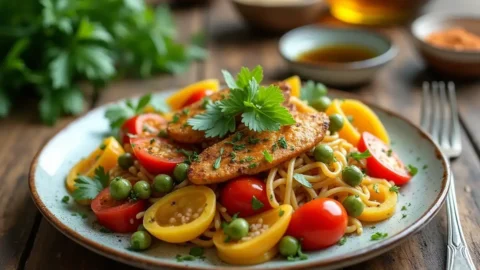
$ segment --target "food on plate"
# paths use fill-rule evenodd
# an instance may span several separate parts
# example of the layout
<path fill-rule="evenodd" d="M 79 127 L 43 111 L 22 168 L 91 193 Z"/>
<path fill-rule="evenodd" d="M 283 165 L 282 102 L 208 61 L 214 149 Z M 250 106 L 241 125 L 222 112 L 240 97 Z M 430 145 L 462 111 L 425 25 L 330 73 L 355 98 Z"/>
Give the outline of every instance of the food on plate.
<path fill-rule="evenodd" d="M 466 51 L 464 50 L 473 51 L 480 51 L 480 36 L 470 32 L 462 28 L 456 27 L 442 30 L 434 32 L 430 34 L 426 37 L 426 41 L 431 44 L 437 47 L 453 50 L 460 51 Z"/>
<path fill-rule="evenodd" d="M 291 261 L 308 259 L 308 251 L 320 250 L 344 241 L 346 235 L 363 233 L 364 222 L 376 222 L 386 220 L 394 215 L 397 205 L 399 185 L 408 184 L 415 172 L 409 166 L 405 166 L 389 145 L 389 135 L 376 115 L 368 106 L 356 100 L 330 100 L 326 87 L 319 83 L 307 82 L 302 89 L 299 77 L 292 77 L 283 82 L 262 86 L 263 72 L 261 66 L 253 69 L 242 68 L 236 77 L 223 70 L 227 89 L 218 91 L 218 82 L 211 80 L 189 86 L 167 99 L 173 111 L 158 110 L 151 102 L 151 96 L 142 97 L 136 102 L 128 100 L 126 105 L 116 105 L 105 113 L 119 139 L 108 138 L 86 158 L 72 168 L 66 180 L 68 190 L 77 202 L 90 205 L 99 222 L 104 228 L 117 233 L 131 233 L 130 248 L 137 251 L 147 250 L 156 240 L 177 244 L 191 243 L 202 248 L 214 248 L 218 257 L 226 263 L 238 265 L 251 265 L 265 262 L 278 256 Z"/>

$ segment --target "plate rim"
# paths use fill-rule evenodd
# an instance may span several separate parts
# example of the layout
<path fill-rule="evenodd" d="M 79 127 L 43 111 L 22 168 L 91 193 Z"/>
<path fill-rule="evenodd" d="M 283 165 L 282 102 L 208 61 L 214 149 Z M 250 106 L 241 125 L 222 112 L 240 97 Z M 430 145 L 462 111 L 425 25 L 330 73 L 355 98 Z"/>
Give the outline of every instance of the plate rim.
<path fill-rule="evenodd" d="M 359 263 L 380 255 L 390 250 L 408 239 L 408 237 L 422 229 L 425 226 L 437 215 L 445 201 L 449 189 L 451 184 L 451 173 L 450 164 L 445 156 L 441 151 L 439 147 L 433 140 L 430 135 L 407 118 L 397 113 L 367 101 L 355 94 L 348 93 L 343 95 L 347 97 L 356 99 L 375 109 L 402 120 L 415 129 L 419 135 L 427 139 L 434 147 L 435 154 L 442 164 L 443 170 L 441 189 L 433 203 L 422 216 L 415 220 L 411 226 L 405 228 L 395 235 L 382 241 L 372 245 L 353 255 L 345 254 L 336 256 L 317 262 L 313 261 L 306 263 L 294 264 L 278 269 L 303 269 L 307 267 L 320 267 L 327 269 L 342 267 Z M 143 258 L 126 253 L 120 252 L 114 249 L 91 240 L 72 229 L 55 216 L 42 201 L 37 191 L 35 174 L 37 167 L 39 157 L 47 145 L 58 135 L 87 116 L 96 112 L 102 110 L 112 104 L 116 104 L 129 98 L 137 99 L 140 95 L 133 96 L 106 103 L 83 114 L 51 136 L 41 147 L 34 156 L 29 170 L 28 183 L 30 194 L 34 203 L 37 208 L 50 224 L 63 234 L 78 244 L 96 253 L 111 259 L 117 261 L 130 265 L 144 268 L 157 269 L 161 267 L 200 269 L 211 269 L 211 266 L 204 266 L 188 265 L 177 263 L 163 262 L 155 259 L 155 257 L 147 258 Z M 216 265 L 216 267 L 232 269 L 251 269 L 252 266 L 240 266 L 234 265 L 225 267 Z M 177 88 L 169 88 L 157 91 L 150 92 L 155 95 L 159 95 L 170 92 Z M 335 95 L 342 94 L 335 91 Z"/>

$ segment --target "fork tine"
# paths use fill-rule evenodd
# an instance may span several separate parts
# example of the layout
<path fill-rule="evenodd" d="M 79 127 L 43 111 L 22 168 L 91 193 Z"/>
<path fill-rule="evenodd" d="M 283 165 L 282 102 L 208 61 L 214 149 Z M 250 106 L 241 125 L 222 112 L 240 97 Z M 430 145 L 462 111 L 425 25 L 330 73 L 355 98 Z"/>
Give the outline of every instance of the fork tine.
<path fill-rule="evenodd" d="M 453 125 L 452 131 L 452 135 L 451 140 L 452 146 L 456 151 L 460 152 L 461 150 L 461 143 L 460 130 L 459 117 L 457 108 L 457 104 L 455 90 L 455 85 L 451 80 L 448 84 L 450 107 L 451 107 L 452 127 Z"/>
<path fill-rule="evenodd" d="M 451 110 L 449 102 L 447 101 L 446 94 L 446 89 L 445 84 L 443 81 L 439 83 L 439 92 L 441 112 L 440 118 L 442 127 L 439 141 L 439 145 L 440 145 L 445 148 L 449 148 L 450 146 L 450 136 L 451 132 L 450 125 L 452 119 L 451 114 Z"/>
<path fill-rule="evenodd" d="M 441 113 L 441 109 L 439 97 L 438 82 L 434 81 L 431 88 L 432 92 L 432 112 L 430 115 L 431 120 L 430 133 L 434 141 L 439 142 L 440 121 L 439 120 Z"/>
<path fill-rule="evenodd" d="M 430 84 L 426 81 L 424 81 L 422 87 L 423 88 L 422 92 L 422 96 L 421 117 L 421 127 L 427 132 L 429 128 L 429 124 L 428 117 L 430 115 L 429 110 L 430 112 L 430 106 L 431 102 L 430 101 L 431 99 L 429 90 Z"/>

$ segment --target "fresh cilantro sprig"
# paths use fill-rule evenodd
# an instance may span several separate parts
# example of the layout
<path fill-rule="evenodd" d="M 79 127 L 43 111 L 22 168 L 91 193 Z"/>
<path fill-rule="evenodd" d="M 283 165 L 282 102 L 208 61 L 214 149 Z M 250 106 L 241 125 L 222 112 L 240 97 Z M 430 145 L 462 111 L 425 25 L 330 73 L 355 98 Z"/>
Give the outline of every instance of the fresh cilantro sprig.
<path fill-rule="evenodd" d="M 263 76 L 263 71 L 262 67 L 258 66 L 252 70 L 242 67 L 235 80 L 228 71 L 222 70 L 227 85 L 230 89 L 230 93 L 227 98 L 206 105 L 206 112 L 198 115 L 188 120 L 188 124 L 195 130 L 205 131 L 206 137 L 222 137 L 228 133 L 236 130 L 236 124 L 235 120 L 236 116 L 241 115 L 241 122 L 248 128 L 253 131 L 259 132 L 264 131 L 274 131 L 279 130 L 282 125 L 290 125 L 296 123 L 290 112 L 281 104 L 286 100 L 278 86 L 260 86 Z"/>
<path fill-rule="evenodd" d="M 299 183 L 307 188 L 312 188 L 312 184 L 305 178 L 305 175 L 297 173 L 296 172 L 293 176 L 294 179 Z"/>
<path fill-rule="evenodd" d="M 252 208 L 255 212 L 256 211 L 263 208 L 264 206 L 264 204 L 254 196 L 253 195 L 251 202 Z"/>
<path fill-rule="evenodd" d="M 388 233 L 385 233 L 377 232 L 371 235 L 371 240 L 374 241 L 380 240 L 382 239 L 386 239 L 384 238 L 388 237 Z"/>
<path fill-rule="evenodd" d="M 364 152 L 352 152 L 349 156 L 354 159 L 358 161 L 362 159 L 365 159 L 371 157 L 371 152 L 370 154 L 369 150 L 365 150 Z"/>
<path fill-rule="evenodd" d="M 311 102 L 320 98 L 327 95 L 328 91 L 326 86 L 320 83 L 315 83 L 314 81 L 308 80 L 304 85 L 301 91 L 301 99 L 308 102 Z"/>
<path fill-rule="evenodd" d="M 418 172 L 418 168 L 411 164 L 407 165 L 407 167 L 408 171 L 411 176 L 415 176 Z"/>
<path fill-rule="evenodd" d="M 93 178 L 86 176 L 80 175 L 75 179 L 75 183 L 74 185 L 75 189 L 72 194 L 72 196 L 76 201 L 83 200 L 90 200 L 95 198 L 102 190 L 108 186 L 109 176 L 102 166 L 95 169 L 95 174 Z"/>

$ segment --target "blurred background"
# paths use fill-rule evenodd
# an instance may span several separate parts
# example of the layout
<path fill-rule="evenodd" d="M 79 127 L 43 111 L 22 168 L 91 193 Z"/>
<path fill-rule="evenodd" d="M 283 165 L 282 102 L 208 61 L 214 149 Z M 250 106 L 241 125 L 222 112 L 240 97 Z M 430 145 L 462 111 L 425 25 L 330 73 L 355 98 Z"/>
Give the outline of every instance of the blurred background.
<path fill-rule="evenodd" d="M 174 0 L 170 1 L 148 0 L 84 0 L 78 1 L 58 0 L 24 1 L 1 1 L 0 6 L 0 117 L 5 118 L 18 107 L 31 110 L 38 109 L 38 117 L 41 122 L 52 126 L 62 115 L 78 115 L 98 99 L 103 89 L 111 83 L 124 79 L 143 79 L 169 74 L 180 76 L 193 70 L 197 61 L 218 63 L 213 71 L 207 66 L 203 77 L 218 77 L 220 68 L 238 70 L 242 65 L 251 66 L 268 63 L 276 63 L 265 68 L 269 80 L 278 80 L 295 73 L 303 79 L 313 79 L 329 85 L 352 90 L 379 80 L 385 65 L 409 51 L 419 57 L 416 63 L 405 63 L 402 72 L 412 72 L 422 65 L 421 72 L 434 70 L 443 76 L 470 80 L 480 77 L 480 25 L 479 20 L 480 0 L 451 1 L 447 0 L 287 0 Z M 405 48 L 402 43 L 407 43 L 415 49 Z M 220 65 L 219 58 L 229 58 Z M 133 85 L 129 92 L 136 92 Z M 249 49 L 240 52 L 239 47 Z M 22 105 L 28 99 L 28 106 Z M 299 28 L 306 25 L 315 26 Z"/>

